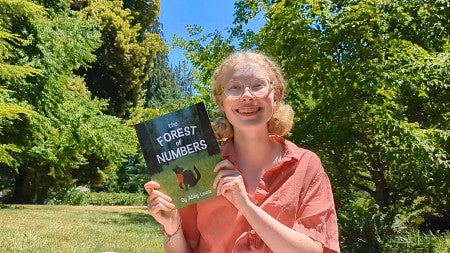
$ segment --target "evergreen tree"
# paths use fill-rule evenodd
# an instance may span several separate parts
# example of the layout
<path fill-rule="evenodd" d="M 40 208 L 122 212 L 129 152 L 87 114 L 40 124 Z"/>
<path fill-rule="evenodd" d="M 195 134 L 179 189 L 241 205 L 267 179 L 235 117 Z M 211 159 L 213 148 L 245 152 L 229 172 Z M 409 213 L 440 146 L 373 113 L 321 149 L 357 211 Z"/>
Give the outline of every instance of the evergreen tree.
<path fill-rule="evenodd" d="M 130 128 L 123 125 L 120 119 L 103 113 L 107 105 L 105 101 L 93 99 L 82 78 L 73 74 L 76 69 L 87 66 L 96 58 L 92 53 L 100 44 L 100 34 L 89 20 L 82 20 L 71 11 L 57 12 L 51 9 L 45 12 L 44 8 L 26 1 L 0 1 L 0 25 L 2 33 L 0 44 L 4 46 L 2 52 L 1 66 L 12 71 L 0 71 L 1 89 L 12 91 L 0 94 L 0 103 L 8 104 L 7 108 L 14 108 L 21 111 L 2 113 L 0 125 L 2 136 L 0 140 L 2 148 L 6 147 L 7 153 L 1 156 L 2 162 L 0 182 L 10 182 L 7 186 L 12 191 L 11 202 L 31 202 L 42 203 L 51 188 L 79 183 L 95 185 L 105 181 L 108 170 L 113 170 L 122 162 L 125 155 L 135 153 L 137 142 Z M 23 71 L 11 77 L 11 72 L 19 70 Z"/>
<path fill-rule="evenodd" d="M 144 9 L 125 9 L 121 0 L 110 1 L 102 0 L 87 3 L 80 11 L 87 19 L 95 20 L 102 35 L 102 44 L 95 52 L 97 60 L 87 67 L 80 68 L 77 73 L 84 76 L 90 91 L 99 98 L 109 99 L 108 113 L 126 119 L 131 117 L 131 109 L 139 104 L 141 88 L 152 70 L 157 52 L 163 50 L 164 46 L 159 34 L 152 32 L 152 25 L 156 20 L 156 15 L 159 11 L 159 1 L 142 3 L 138 1 L 128 1 L 128 6 Z M 137 23 L 139 20 L 146 23 Z M 147 12 L 152 14 L 146 16 Z M 135 19 L 132 14 L 137 15 Z"/>

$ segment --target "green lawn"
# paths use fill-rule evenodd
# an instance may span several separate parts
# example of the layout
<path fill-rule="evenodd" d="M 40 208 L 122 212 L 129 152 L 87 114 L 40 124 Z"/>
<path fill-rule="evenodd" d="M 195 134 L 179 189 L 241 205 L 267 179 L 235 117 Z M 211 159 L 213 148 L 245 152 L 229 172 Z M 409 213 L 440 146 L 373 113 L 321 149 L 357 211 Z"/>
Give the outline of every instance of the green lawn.
<path fill-rule="evenodd" d="M 138 253 L 142 252 L 159 253 L 163 252 L 162 239 L 160 232 L 160 227 L 147 212 L 145 207 L 111 206 L 59 206 L 27 205 L 0 205 L 0 253 L 15 252 L 26 253 L 79 252 L 88 253 L 93 252 L 102 253 L 100 252 Z M 450 233 L 439 235 L 422 235 L 411 233 L 409 237 L 399 238 L 393 242 L 388 252 L 450 252 Z M 419 249 L 433 245 L 433 250 L 424 251 Z M 342 252 L 355 252 L 350 248 Z"/>
<path fill-rule="evenodd" d="M 148 215 L 145 207 L 89 206 L 53 206 L 31 205 L 0 205 L 0 252 L 109 252 L 163 252 L 159 225 Z"/>

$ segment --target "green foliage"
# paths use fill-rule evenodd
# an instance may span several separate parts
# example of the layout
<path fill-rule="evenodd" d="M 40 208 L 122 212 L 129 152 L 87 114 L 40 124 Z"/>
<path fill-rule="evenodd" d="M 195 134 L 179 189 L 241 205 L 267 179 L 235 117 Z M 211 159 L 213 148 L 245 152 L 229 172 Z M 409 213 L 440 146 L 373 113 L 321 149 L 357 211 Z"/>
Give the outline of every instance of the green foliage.
<path fill-rule="evenodd" d="M 143 185 L 150 180 L 150 176 L 142 156 L 141 151 L 133 155 L 135 156 L 130 156 L 127 161 L 123 163 L 112 173 L 108 177 L 107 181 L 101 190 L 109 192 L 134 193 L 142 193 L 144 190 Z"/>
<path fill-rule="evenodd" d="M 34 112 L 23 105 L 17 104 L 11 96 L 11 91 L 5 88 L 4 83 L 10 80 L 14 80 L 28 76 L 38 75 L 42 71 L 27 65 L 15 65 L 8 62 L 13 56 L 13 52 L 14 46 L 23 46 L 28 44 L 28 40 L 21 39 L 19 35 L 10 32 L 10 18 L 5 14 L 10 12 L 15 13 L 25 12 L 32 16 L 35 13 L 43 13 L 43 9 L 40 6 L 29 3 L 26 1 L 2 1 L 0 3 L 0 13 L 2 17 L 0 21 L 0 124 L 0 136 L 4 135 L 2 125 L 7 125 L 11 124 L 15 121 L 30 115 Z M 0 164 L 4 164 L 12 168 L 17 168 L 18 162 L 14 155 L 20 151 L 19 147 L 14 143 L 10 143 L 4 140 L 0 141 Z"/>
<path fill-rule="evenodd" d="M 414 253 L 431 252 L 436 253 L 447 252 L 450 250 L 450 246 L 447 235 L 447 242 L 444 236 L 439 234 L 427 233 L 423 233 L 419 231 L 413 231 L 415 232 L 410 232 L 398 234 L 394 237 L 390 238 L 383 247 L 382 252 L 389 252 L 410 253 Z"/>
<path fill-rule="evenodd" d="M 97 192 L 93 192 L 88 195 L 86 202 L 88 205 L 109 206 L 142 206 L 146 205 L 147 197 L 145 194 L 139 193 L 115 193 Z"/>
<path fill-rule="evenodd" d="M 92 93 L 96 96 L 109 100 L 108 109 L 108 113 L 122 118 L 129 119 L 131 114 L 130 110 L 138 105 L 141 98 L 141 87 L 148 78 L 153 66 L 154 60 L 157 53 L 164 49 L 162 41 L 159 34 L 151 32 L 145 27 L 141 27 L 141 23 L 133 24 L 133 19 L 132 12 L 128 9 L 123 9 L 123 2 L 119 0 L 111 1 L 102 0 L 89 2 L 87 6 L 81 9 L 80 13 L 85 20 L 94 20 L 101 32 L 102 44 L 95 52 L 97 60 L 87 68 L 80 68 L 79 73 L 85 76 L 87 85 Z M 143 18 L 142 14 L 149 10 L 153 12 L 160 7 L 148 4 L 139 4 L 144 10 L 134 10 L 135 15 L 139 15 L 139 19 Z M 159 4 L 158 0 L 150 3 L 153 4 Z M 157 18 L 153 15 L 146 18 Z M 146 21 L 146 25 L 149 25 L 149 21 Z M 129 5 L 133 2 L 128 1 Z"/>
<path fill-rule="evenodd" d="M 160 0 L 123 0 L 124 8 L 131 10 L 131 14 L 133 17 L 133 21 L 132 19 L 133 24 L 138 24 L 142 27 L 141 34 L 140 38 L 145 38 L 145 34 L 149 32 L 153 33 L 157 32 L 155 28 L 160 24 L 156 21 L 158 17 L 160 9 Z"/>
<path fill-rule="evenodd" d="M 202 100 L 205 102 L 207 107 L 213 107 L 214 102 L 214 98 L 212 97 L 211 88 L 212 75 L 214 70 L 223 59 L 236 49 L 235 46 L 231 45 L 231 40 L 228 40 L 221 35 L 218 31 L 207 35 L 202 35 L 202 28 L 194 25 L 188 27 L 188 35 L 196 39 L 194 39 L 187 41 L 181 38 L 174 36 L 174 45 L 186 49 L 185 55 L 190 61 L 194 67 L 193 68 L 191 73 L 196 91 L 202 96 Z"/>
<path fill-rule="evenodd" d="M 87 197 L 90 192 L 90 189 L 86 187 L 80 186 L 76 187 L 74 187 L 69 189 L 65 188 L 60 188 L 55 192 L 53 192 L 49 193 L 47 198 L 45 202 L 45 204 L 52 205 L 86 205 L 86 201 Z"/>
<path fill-rule="evenodd" d="M 6 185 L 14 189 L 12 202 L 42 202 L 50 189 L 66 186 L 71 186 L 77 183 L 96 187 L 107 180 L 108 173 L 112 173 L 128 154 L 135 153 L 137 142 L 132 128 L 125 126 L 119 118 L 103 114 L 107 107 L 106 101 L 93 99 L 83 79 L 73 73 L 81 67 L 88 67 L 96 58 L 93 53 L 101 44 L 101 34 L 97 29 L 97 23 L 84 19 L 76 13 L 68 10 L 61 11 L 64 5 L 45 13 L 42 8 L 24 1 L 13 1 L 6 4 L 8 8 L 0 18 L 2 27 L 15 35 L 2 44 L 9 52 L 3 62 L 13 66 L 28 66 L 39 70 L 12 78 L 2 75 L 0 79 L 6 80 L 0 96 L 0 103 L 9 103 L 7 108 L 20 109 L 22 111 L 3 113 L 0 128 L 2 136 L 0 146 L 8 152 L 0 157 L 2 162 L 8 166 L 2 168 L 0 182 L 11 182 L 14 186 Z M 28 8 L 11 8 L 8 4 L 20 3 Z M 35 6 L 35 12 L 26 9 Z M 12 91 L 5 94 L 5 90 Z"/>
<path fill-rule="evenodd" d="M 46 199 L 45 203 L 49 205 L 75 205 L 80 206 L 84 205 L 105 206 L 142 206 L 146 204 L 146 195 L 139 193 L 117 193 L 95 192 L 91 192 L 89 188 L 82 186 L 78 186 L 67 189 L 68 188 L 60 188 L 56 191 L 49 194 L 47 199 Z"/>
<path fill-rule="evenodd" d="M 167 53 L 159 53 L 156 58 L 153 70 L 149 76 L 149 80 L 143 86 L 146 92 L 145 99 L 145 107 L 148 108 L 163 109 L 167 112 L 174 111 L 186 106 L 188 104 L 192 103 L 193 92 L 193 88 L 190 87 L 191 83 L 189 79 L 183 79 L 181 69 L 175 70 L 169 67 Z M 185 76 L 189 76 L 188 72 Z"/>

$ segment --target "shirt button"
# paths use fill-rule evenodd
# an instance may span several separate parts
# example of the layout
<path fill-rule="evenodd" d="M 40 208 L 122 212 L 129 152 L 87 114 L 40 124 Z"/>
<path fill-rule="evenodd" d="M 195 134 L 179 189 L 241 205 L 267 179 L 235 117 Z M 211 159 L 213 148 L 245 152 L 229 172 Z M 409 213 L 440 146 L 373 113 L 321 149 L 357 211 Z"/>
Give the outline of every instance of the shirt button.
<path fill-rule="evenodd" d="M 253 236 L 256 232 L 254 231 L 256 230 L 251 229 L 250 232 Z"/>

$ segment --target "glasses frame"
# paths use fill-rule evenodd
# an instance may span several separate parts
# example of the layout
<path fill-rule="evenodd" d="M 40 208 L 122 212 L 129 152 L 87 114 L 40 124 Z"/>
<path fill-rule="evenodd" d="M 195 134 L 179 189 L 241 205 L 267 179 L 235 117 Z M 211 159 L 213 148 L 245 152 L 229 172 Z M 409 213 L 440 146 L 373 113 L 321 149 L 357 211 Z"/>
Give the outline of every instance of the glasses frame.
<path fill-rule="evenodd" d="M 247 89 L 249 90 L 249 92 L 253 97 L 258 98 L 263 98 L 269 95 L 272 90 L 274 90 L 273 83 L 273 82 L 268 79 L 264 79 L 268 84 L 268 89 L 266 93 L 264 95 L 260 96 L 255 95 L 252 91 L 249 85 L 245 85 L 245 82 L 239 81 L 235 81 L 241 83 L 244 88 L 243 88 L 242 92 L 239 96 L 231 95 L 228 94 L 225 88 L 225 86 L 222 87 L 222 91 L 225 96 L 226 97 L 230 98 L 239 99 L 244 95 Z"/>

